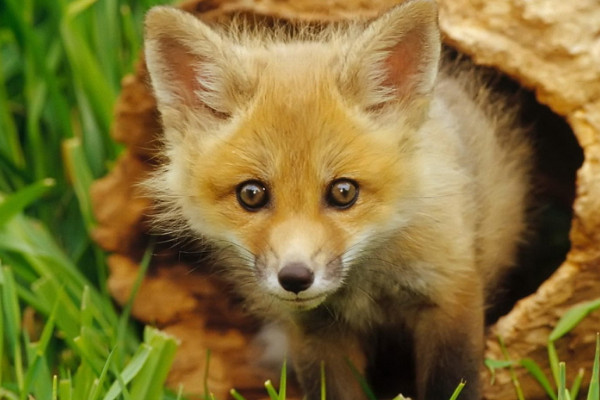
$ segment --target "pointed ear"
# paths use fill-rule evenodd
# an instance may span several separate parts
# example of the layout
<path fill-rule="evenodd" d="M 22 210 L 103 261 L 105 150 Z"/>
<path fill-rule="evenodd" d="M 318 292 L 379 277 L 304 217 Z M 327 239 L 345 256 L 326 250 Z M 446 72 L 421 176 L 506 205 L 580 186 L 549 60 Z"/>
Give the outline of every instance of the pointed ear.
<path fill-rule="evenodd" d="M 375 20 L 364 30 L 350 47 L 345 79 L 355 80 L 351 85 L 346 82 L 347 87 L 361 88 L 355 94 L 367 110 L 378 110 L 392 103 L 406 105 L 425 97 L 431 92 L 436 79 L 441 47 L 440 35 L 437 22 L 437 8 L 434 0 L 407 0 Z"/>
<path fill-rule="evenodd" d="M 225 99 L 218 95 L 224 83 L 221 71 L 223 48 L 227 45 L 221 37 L 205 24 L 189 13 L 171 7 L 155 7 L 147 13 L 145 21 L 145 58 L 151 81 L 164 124 L 168 124 L 170 120 L 185 119 L 189 113 L 211 118 L 226 119 L 231 111 Z"/>

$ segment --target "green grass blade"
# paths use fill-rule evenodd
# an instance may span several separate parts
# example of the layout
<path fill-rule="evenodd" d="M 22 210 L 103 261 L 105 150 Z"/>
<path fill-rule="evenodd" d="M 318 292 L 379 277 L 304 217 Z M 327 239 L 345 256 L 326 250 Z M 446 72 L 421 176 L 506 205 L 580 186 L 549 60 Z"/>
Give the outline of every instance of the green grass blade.
<path fill-rule="evenodd" d="M 461 381 L 457 387 L 454 391 L 450 398 L 450 400 L 456 400 L 459 396 L 466 384 L 464 381 Z"/>
<path fill-rule="evenodd" d="M 566 366 L 564 362 L 560 362 L 559 365 L 559 371 L 558 392 L 558 400 L 569 400 L 569 397 L 567 392 L 566 383 Z"/>
<path fill-rule="evenodd" d="M 11 113 L 6 86 L 6 81 L 4 73 L 2 54 L 0 52 L 0 138 L 0 150 L 15 166 L 24 167 L 25 163 L 24 154 L 20 142 L 17 127 Z"/>
<path fill-rule="evenodd" d="M 107 80 L 100 69 L 97 60 L 94 56 L 89 44 L 80 36 L 78 27 L 72 16 L 69 16 L 61 22 L 60 30 L 68 59 L 76 81 L 83 89 L 88 96 L 90 103 L 97 114 L 98 121 L 102 130 L 107 132 L 110 128 L 110 122 L 112 119 L 112 106 L 116 98 L 116 93 L 111 86 L 106 84 Z"/>
<path fill-rule="evenodd" d="M 103 399 L 104 400 L 115 400 L 119 394 L 123 393 L 126 384 L 127 384 L 137 375 L 144 365 L 152 350 L 150 346 L 146 344 L 142 344 L 129 363 L 118 376 L 122 383 L 118 381 L 113 383 Z"/>
<path fill-rule="evenodd" d="M 74 400 L 72 395 L 73 391 L 72 383 L 71 379 L 61 379 L 59 383 L 59 389 L 58 387 L 59 396 L 60 400 Z"/>
<path fill-rule="evenodd" d="M 557 400 L 557 397 L 552 386 L 550 382 L 543 371 L 536 362 L 529 358 L 525 358 L 520 361 L 521 366 L 523 366 L 536 380 L 542 387 L 548 396 L 553 400 Z"/>
<path fill-rule="evenodd" d="M 554 342 L 550 341 L 547 346 L 549 362 L 550 366 L 556 386 L 558 386 L 560 375 L 559 359 L 556 348 Z"/>
<path fill-rule="evenodd" d="M 5 330 L 4 323 L 5 314 L 3 309 L 4 308 L 0 307 L 0 363 L 4 363 L 4 355 L 5 351 L 4 334 Z M 0 277 L 0 299 L 3 295 L 3 288 L 2 277 Z M 0 366 L 0 387 L 2 387 L 3 381 L 2 369 Z M 1 261 L 0 263 L 0 269 L 2 268 Z M 1 270 L 0 273 L 1 275 Z"/>
<path fill-rule="evenodd" d="M 235 399 L 233 400 L 246 400 L 242 395 L 238 393 L 235 389 L 231 389 L 230 391 L 230 395 Z"/>
<path fill-rule="evenodd" d="M 84 220 L 87 229 L 90 234 L 95 227 L 95 220 L 92 209 L 92 205 L 90 195 L 90 188 L 94 179 L 87 163 L 82 149 L 81 142 L 78 138 L 71 138 L 63 142 L 63 147 L 64 163 L 66 170 L 75 190 L 82 216 Z"/>
<path fill-rule="evenodd" d="M 178 344 L 175 338 L 154 328 L 146 327 L 144 334 L 145 342 L 152 347 L 152 351 L 142 369 L 132 381 L 131 388 L 131 395 L 133 399 L 156 400 L 162 399 L 162 389 L 173 361 Z"/>
<path fill-rule="evenodd" d="M 87 399 L 92 387 L 94 381 L 97 374 L 94 372 L 89 363 L 82 362 L 77 369 L 72 379 L 72 389 L 71 396 L 73 400 Z"/>
<path fill-rule="evenodd" d="M 562 316 L 549 336 L 549 341 L 555 341 L 570 331 L 586 317 L 590 313 L 600 308 L 600 298 L 592 301 L 586 302 L 571 308 Z"/>
<path fill-rule="evenodd" d="M 104 382 L 105 381 L 109 370 L 112 363 L 112 359 L 114 354 L 114 348 L 109 354 L 107 358 L 104 366 L 100 375 L 98 379 L 98 384 L 94 387 L 89 396 L 88 400 L 96 400 L 100 394 L 100 390 L 103 386 Z"/>
<path fill-rule="evenodd" d="M 128 299 L 121 313 L 119 319 L 116 338 L 117 338 L 117 343 L 122 343 L 128 333 L 129 327 L 128 323 L 135 298 L 148 269 L 154 250 L 154 239 L 152 239 L 145 252 L 140 263 L 139 272 L 133 285 Z M 119 347 L 116 357 L 119 364 L 121 364 L 123 359 L 122 354 Z"/>
<path fill-rule="evenodd" d="M 209 369 L 211 357 L 211 350 L 207 349 L 206 353 L 205 362 L 205 367 L 203 373 L 203 385 L 204 389 L 203 398 L 207 400 L 210 392 L 208 383 L 209 375 Z"/>
<path fill-rule="evenodd" d="M 591 380 L 587 396 L 587 400 L 600 400 L 600 336 L 598 333 L 596 336 L 596 348 Z"/>
<path fill-rule="evenodd" d="M 66 16 L 69 18 L 73 18 L 80 14 L 89 8 L 99 0 L 77 0 L 69 3 L 66 9 Z"/>
<path fill-rule="evenodd" d="M 59 302 L 57 298 L 53 305 L 51 313 L 46 322 L 39 340 L 38 343 L 32 345 L 34 352 L 33 360 L 31 361 L 24 381 L 25 393 L 36 392 L 32 386 L 36 383 L 44 382 L 44 375 L 39 371 L 44 369 L 49 377 L 49 372 L 47 368 L 47 364 L 45 360 L 45 355 L 51 338 L 54 332 L 55 320 Z M 46 392 L 43 388 L 38 392 Z"/>
<path fill-rule="evenodd" d="M 377 400 L 375 395 L 370 387 L 367 382 L 363 375 L 359 372 L 351 361 L 352 360 L 346 359 L 347 363 L 353 375 L 360 385 L 364 393 L 367 397 L 370 400 Z"/>
<path fill-rule="evenodd" d="M 21 328 L 20 323 L 21 319 L 21 315 L 16 292 L 14 277 L 11 270 L 7 267 L 0 266 L 0 285 L 2 293 L 3 322 L 4 334 L 7 339 L 8 347 L 12 352 L 14 370 L 17 380 L 17 385 L 20 392 L 23 392 L 24 386 L 24 366 L 22 360 L 22 350 L 19 338 L 21 337 Z"/>
<path fill-rule="evenodd" d="M 267 380 L 264 384 L 266 390 L 269 396 L 270 400 L 279 400 L 278 395 L 275 389 L 270 380 Z"/>
<path fill-rule="evenodd" d="M 55 186 L 55 182 L 53 179 L 47 178 L 28 186 L 9 196 L 4 198 L 0 197 L 0 226 L 6 223 L 16 215 L 20 213 L 29 205 L 35 201 L 40 199 L 49 189 Z"/>
<path fill-rule="evenodd" d="M 324 361 L 321 361 L 320 366 L 320 371 L 321 391 L 321 400 L 326 400 L 326 385 L 325 366 Z"/>
<path fill-rule="evenodd" d="M 52 400 L 58 400 L 58 379 L 57 375 L 53 375 L 52 386 Z"/>
<path fill-rule="evenodd" d="M 490 371 L 491 379 L 491 384 L 494 384 L 496 376 L 496 371 L 497 369 L 501 369 L 508 368 L 514 365 L 514 361 L 510 360 L 501 360 L 485 359 L 484 364 L 488 369 Z"/>
<path fill-rule="evenodd" d="M 509 374 L 511 378 L 511 381 L 515 390 L 518 400 L 525 400 L 521 385 L 518 379 L 516 374 L 512 362 L 509 368 Z M 509 355 L 502 337 L 499 336 L 498 338 L 501 350 L 504 356 L 506 361 L 510 361 L 510 357 Z"/>
<path fill-rule="evenodd" d="M 280 381 L 280 388 L 278 396 L 279 400 L 286 400 L 287 375 L 287 363 L 285 359 L 284 360 L 281 370 Z"/>
<path fill-rule="evenodd" d="M 177 393 L 176 398 L 175 400 L 182 400 L 183 398 L 183 385 L 181 384 L 179 384 Z"/>
<path fill-rule="evenodd" d="M 583 379 L 584 375 L 584 369 L 580 368 L 576 377 L 571 387 L 570 391 L 572 400 L 576 400 L 578 396 Z"/>

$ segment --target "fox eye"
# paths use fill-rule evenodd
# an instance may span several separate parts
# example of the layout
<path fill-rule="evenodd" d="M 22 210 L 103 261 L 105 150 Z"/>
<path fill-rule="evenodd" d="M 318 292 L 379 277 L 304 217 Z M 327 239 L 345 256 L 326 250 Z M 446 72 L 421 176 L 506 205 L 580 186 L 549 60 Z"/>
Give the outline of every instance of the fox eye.
<path fill-rule="evenodd" d="M 261 182 L 257 180 L 249 180 L 238 185 L 236 191 L 237 199 L 241 206 L 250 211 L 257 211 L 265 206 L 269 200 L 269 195 L 266 186 Z"/>
<path fill-rule="evenodd" d="M 358 184 L 354 181 L 346 178 L 341 178 L 333 181 L 329 186 L 326 198 L 328 205 L 340 209 L 345 209 L 351 207 L 357 200 L 359 192 Z"/>

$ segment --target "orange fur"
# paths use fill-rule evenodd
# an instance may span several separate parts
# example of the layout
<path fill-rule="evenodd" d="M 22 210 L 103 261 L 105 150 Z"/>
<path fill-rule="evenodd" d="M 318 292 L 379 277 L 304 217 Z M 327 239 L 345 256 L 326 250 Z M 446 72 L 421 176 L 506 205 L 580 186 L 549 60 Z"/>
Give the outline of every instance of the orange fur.
<path fill-rule="evenodd" d="M 513 264 L 526 219 L 529 147 L 501 101 L 492 99 L 471 70 L 440 62 L 440 44 L 435 5 L 431 0 L 409 0 L 370 23 L 355 22 L 317 32 L 302 29 L 297 36 L 239 27 L 211 28 L 183 12 L 161 6 L 150 11 L 146 21 L 146 57 L 165 131 L 165 164 L 146 185 L 163 209 L 156 222 L 172 231 L 185 230 L 214 244 L 223 255 L 223 270 L 246 298 L 248 308 L 266 319 L 277 320 L 290 327 L 300 378 L 310 399 L 317 398 L 314 366 L 323 358 L 329 366 L 329 399 L 363 399 L 354 389 L 352 373 L 343 369 L 343 357 L 351 356 L 363 370 L 371 358 L 369 345 L 381 327 L 409 327 L 414 339 L 419 399 L 436 398 L 462 377 L 476 381 L 481 354 L 484 298 L 502 271 Z M 358 184 L 357 202 L 343 210 L 328 203 L 328 187 L 340 177 Z M 235 191 L 247 180 L 264 184 L 270 200 L 264 207 L 250 211 L 239 202 Z M 439 354 L 455 355 L 466 372 L 446 371 L 448 360 Z M 473 381 L 464 398 L 478 397 L 478 383 Z M 472 349 L 455 352 L 467 343 L 472 343 Z"/>

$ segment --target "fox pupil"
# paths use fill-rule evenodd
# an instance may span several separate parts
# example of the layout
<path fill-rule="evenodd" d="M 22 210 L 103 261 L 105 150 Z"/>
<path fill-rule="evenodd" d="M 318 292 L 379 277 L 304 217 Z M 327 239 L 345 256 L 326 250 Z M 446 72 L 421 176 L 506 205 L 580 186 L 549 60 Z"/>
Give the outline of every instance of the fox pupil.
<path fill-rule="evenodd" d="M 241 206 L 250 211 L 256 211 L 266 206 L 269 200 L 268 192 L 265 185 L 261 181 L 252 180 L 241 183 L 236 190 L 237 199 Z"/>

